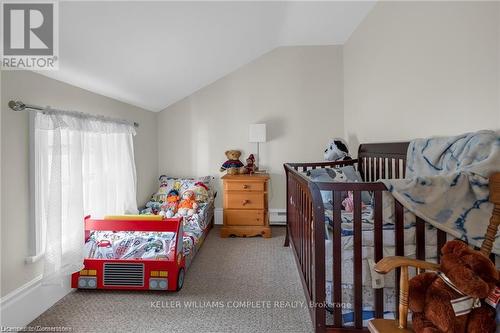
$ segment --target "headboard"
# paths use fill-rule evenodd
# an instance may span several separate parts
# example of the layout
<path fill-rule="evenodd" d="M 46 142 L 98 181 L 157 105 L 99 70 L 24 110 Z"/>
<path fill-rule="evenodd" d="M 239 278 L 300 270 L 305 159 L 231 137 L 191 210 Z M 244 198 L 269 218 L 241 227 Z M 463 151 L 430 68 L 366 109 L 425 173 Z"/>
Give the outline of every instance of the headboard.
<path fill-rule="evenodd" d="M 404 178 L 406 166 L 406 159 L 409 142 L 393 142 L 389 143 L 380 143 L 360 144 L 358 151 L 358 169 L 365 182 L 374 182 L 381 178 Z"/>

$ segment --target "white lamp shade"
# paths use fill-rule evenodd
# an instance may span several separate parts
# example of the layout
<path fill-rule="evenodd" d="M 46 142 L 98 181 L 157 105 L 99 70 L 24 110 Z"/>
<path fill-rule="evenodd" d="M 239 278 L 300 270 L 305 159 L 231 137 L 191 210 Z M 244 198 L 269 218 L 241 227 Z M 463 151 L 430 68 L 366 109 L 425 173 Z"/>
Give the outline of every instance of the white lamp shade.
<path fill-rule="evenodd" d="M 249 129 L 249 142 L 254 143 L 259 143 L 266 142 L 266 124 L 250 124 Z"/>

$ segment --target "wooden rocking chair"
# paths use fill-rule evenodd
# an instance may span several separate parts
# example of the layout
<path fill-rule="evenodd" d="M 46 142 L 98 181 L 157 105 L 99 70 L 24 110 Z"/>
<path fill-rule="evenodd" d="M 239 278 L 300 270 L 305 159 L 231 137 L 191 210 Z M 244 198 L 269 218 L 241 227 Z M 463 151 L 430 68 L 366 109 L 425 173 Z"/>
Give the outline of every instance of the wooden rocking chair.
<path fill-rule="evenodd" d="M 399 320 L 379 319 L 374 319 L 368 322 L 368 330 L 373 333 L 412 332 L 411 328 L 407 327 L 408 307 L 408 294 L 409 280 L 408 267 L 414 267 L 420 270 L 424 270 L 439 271 L 440 265 L 424 261 L 398 256 L 386 257 L 379 261 L 375 266 L 375 271 L 381 274 L 386 274 L 396 268 L 401 268 L 400 281 L 399 310 Z M 489 257 L 500 223 L 500 173 L 496 173 L 489 178 L 490 200 L 494 205 L 494 207 L 488 228 L 480 252 Z"/>

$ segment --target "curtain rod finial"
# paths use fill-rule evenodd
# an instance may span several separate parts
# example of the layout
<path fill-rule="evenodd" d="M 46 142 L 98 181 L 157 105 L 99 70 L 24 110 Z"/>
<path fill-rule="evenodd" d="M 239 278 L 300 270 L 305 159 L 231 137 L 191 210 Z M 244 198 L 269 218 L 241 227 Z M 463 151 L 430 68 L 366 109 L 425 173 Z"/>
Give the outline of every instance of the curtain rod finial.
<path fill-rule="evenodd" d="M 12 101 L 9 101 L 8 105 L 12 110 L 17 111 L 21 111 L 25 109 L 25 104 L 19 101 L 15 101 L 11 100 Z"/>

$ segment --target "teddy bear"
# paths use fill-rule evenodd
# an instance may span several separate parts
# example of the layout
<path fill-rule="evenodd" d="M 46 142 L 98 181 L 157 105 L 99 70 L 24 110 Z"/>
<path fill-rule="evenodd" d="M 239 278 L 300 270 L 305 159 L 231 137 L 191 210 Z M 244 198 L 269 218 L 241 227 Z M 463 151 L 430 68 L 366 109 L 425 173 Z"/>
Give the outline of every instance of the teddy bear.
<path fill-rule="evenodd" d="M 227 174 L 233 175 L 238 174 L 241 167 L 243 167 L 243 164 L 239 159 L 241 155 L 241 152 L 237 150 L 226 150 L 225 154 L 228 160 L 227 161 L 223 163 L 222 167 L 220 168 L 220 172 L 227 171 Z"/>
<path fill-rule="evenodd" d="M 195 200 L 195 193 L 191 190 L 187 190 L 182 194 L 182 198 L 178 206 L 178 214 L 182 216 L 192 216 L 195 212 L 195 211 L 198 207 L 198 205 Z"/>
<path fill-rule="evenodd" d="M 160 213 L 158 214 L 164 217 L 170 218 L 174 217 L 177 212 L 180 198 L 179 196 L 179 192 L 177 190 L 173 189 L 174 190 L 169 191 L 166 201 L 162 204 Z"/>
<path fill-rule="evenodd" d="M 246 160 L 246 165 L 240 168 L 240 174 L 254 174 L 257 169 L 256 165 L 254 164 L 255 162 L 255 158 L 253 154 L 250 154 L 248 158 Z"/>
<path fill-rule="evenodd" d="M 466 244 L 459 240 L 453 240 L 446 243 L 441 250 L 440 273 L 426 272 L 413 277 L 409 282 L 409 307 L 412 312 L 412 325 L 415 333 L 480 333 L 495 332 L 496 327 L 495 320 L 495 310 L 485 303 L 481 304 L 480 300 L 485 298 L 494 290 L 499 278 L 499 274 L 491 260 L 478 251 L 472 249 Z"/>
<path fill-rule="evenodd" d="M 347 143 L 343 139 L 339 138 L 335 138 L 330 140 L 324 152 L 324 159 L 327 161 L 333 161 L 350 160 L 351 158 L 348 147 Z"/>

